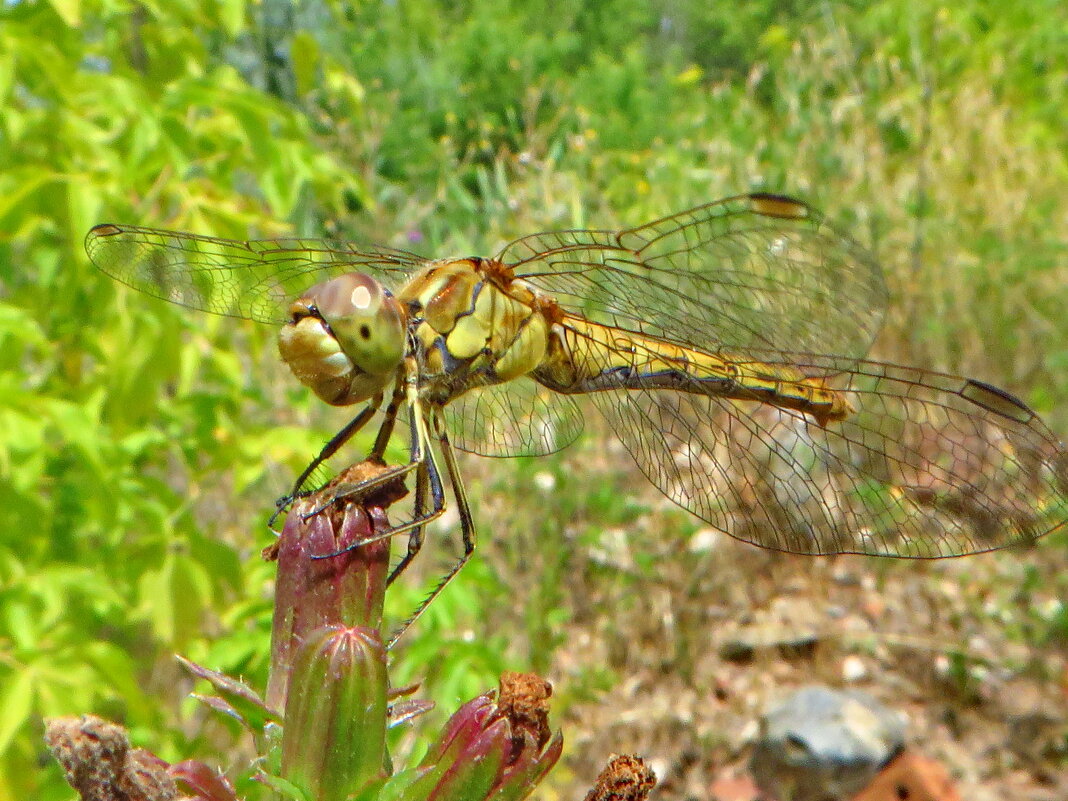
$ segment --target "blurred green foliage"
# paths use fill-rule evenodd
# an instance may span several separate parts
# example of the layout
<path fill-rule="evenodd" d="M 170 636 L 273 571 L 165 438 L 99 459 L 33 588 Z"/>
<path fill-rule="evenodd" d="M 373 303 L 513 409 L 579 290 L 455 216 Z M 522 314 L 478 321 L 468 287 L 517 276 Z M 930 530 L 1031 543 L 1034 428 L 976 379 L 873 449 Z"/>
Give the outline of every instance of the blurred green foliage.
<path fill-rule="evenodd" d="M 938 7 L 893 0 L 872 4 L 652 2 L 310 2 L 13 0 L 0 4 L 0 799 L 68 797 L 58 769 L 42 766 L 41 716 L 95 712 L 124 723 L 164 758 L 211 754 L 243 757 L 232 730 L 182 701 L 190 688 L 170 656 L 174 653 L 263 684 L 272 571 L 257 558 L 271 502 L 345 415 L 318 409 L 276 363 L 272 333 L 238 321 L 211 319 L 128 293 L 93 271 L 82 252 L 82 237 L 98 221 L 127 221 L 232 237 L 329 234 L 437 254 L 491 252 L 512 237 L 542 229 L 633 223 L 755 187 L 804 195 L 876 249 L 895 293 L 894 311 L 875 355 L 978 375 L 1011 388 L 1068 431 L 1068 234 L 1068 127 L 1068 10 L 1057 0 L 1012 5 L 976 0 Z M 411 633 L 403 668 L 449 704 L 491 685 L 500 668 L 547 665 L 573 564 L 562 532 L 574 518 L 619 527 L 634 521 L 615 501 L 629 490 L 558 493 L 559 512 L 500 502 L 542 471 L 564 488 L 574 464 L 563 456 L 474 470 L 477 514 L 497 556 L 477 560 Z M 396 610 L 412 608 L 423 587 L 395 593 Z M 594 672 L 580 694 L 605 686 L 606 675 Z"/>

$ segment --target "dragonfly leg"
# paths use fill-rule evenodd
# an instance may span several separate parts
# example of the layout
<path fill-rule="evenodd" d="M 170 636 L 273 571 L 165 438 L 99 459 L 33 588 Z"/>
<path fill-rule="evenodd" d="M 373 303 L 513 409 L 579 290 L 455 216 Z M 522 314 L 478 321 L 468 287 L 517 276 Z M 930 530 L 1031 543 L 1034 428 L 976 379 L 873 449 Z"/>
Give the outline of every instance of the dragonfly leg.
<path fill-rule="evenodd" d="M 327 459 L 331 457 L 369 421 L 382 402 L 382 396 L 378 395 L 351 421 L 329 440 L 315 458 L 304 470 L 298 478 L 294 485 L 293 496 L 297 496 L 310 475 Z"/>
<path fill-rule="evenodd" d="M 331 553 L 313 556 L 312 559 L 328 559 L 343 555 L 357 548 L 389 538 L 415 531 L 419 532 L 419 541 L 421 547 L 421 528 L 441 516 L 445 510 L 443 503 L 439 508 L 433 509 L 412 520 L 379 533 L 372 537 L 364 539 L 342 550 Z M 387 586 L 411 560 L 415 553 L 409 553 L 391 573 L 387 581 Z M 418 552 L 418 546 L 414 552 Z"/>
<path fill-rule="evenodd" d="M 422 546 L 424 523 L 441 515 L 445 508 L 444 491 L 436 463 L 433 458 L 428 458 L 418 472 L 415 501 L 415 520 L 421 520 L 420 524 L 412 529 L 409 534 L 407 552 L 392 570 L 387 580 L 387 587 L 393 583 L 415 558 Z M 426 496 L 429 491 L 433 501 L 433 511 L 429 514 L 425 513 Z"/>
<path fill-rule="evenodd" d="M 304 515 L 305 520 L 323 511 L 337 500 L 361 494 L 396 479 L 401 479 L 414 469 L 422 462 L 427 440 L 425 429 L 420 431 L 417 422 L 421 415 L 421 405 L 418 393 L 418 364 L 411 357 L 405 361 L 405 374 L 403 380 L 398 380 L 377 435 L 373 448 L 368 459 L 382 463 L 385 450 L 393 434 L 396 419 L 401 403 L 407 399 L 412 416 L 411 457 L 408 464 L 388 469 L 376 476 L 358 484 L 337 488 L 329 501 Z M 379 394 L 374 398 L 369 406 L 327 444 L 320 455 L 303 473 L 297 483 L 298 489 L 317 466 L 332 454 L 360 428 L 381 405 L 383 395 Z M 271 519 L 272 524 L 284 507 L 280 502 L 279 509 Z M 296 490 L 288 502 L 298 495 Z"/>
<path fill-rule="evenodd" d="M 368 491 L 392 481 L 402 479 L 414 470 L 418 470 L 426 458 L 428 437 L 425 432 L 425 426 L 418 421 L 420 413 L 418 409 L 412 409 L 410 421 L 411 427 L 411 443 L 409 461 L 405 464 L 389 467 L 377 475 L 355 484 L 342 484 L 335 487 L 329 499 L 303 516 L 306 520 L 324 511 L 336 502 L 349 498 L 365 495 Z M 388 419 L 383 421 L 383 427 L 388 427 L 392 432 L 393 422 Z"/>
<path fill-rule="evenodd" d="M 384 461 L 384 454 L 394 430 L 394 425 L 401 405 L 405 398 L 405 385 L 398 381 L 390 401 L 384 413 L 384 421 L 378 432 L 374 445 L 369 458 L 379 461 Z"/>
<path fill-rule="evenodd" d="M 391 479 L 402 477 L 413 470 L 417 470 L 417 491 L 415 515 L 412 519 L 338 551 L 313 557 L 317 559 L 327 559 L 342 555 L 356 548 L 403 534 L 409 534 L 409 552 L 391 573 L 387 580 L 387 587 L 410 562 L 421 546 L 423 526 L 443 515 L 445 508 L 444 494 L 433 452 L 428 446 L 425 422 L 417 410 L 413 410 L 412 433 L 412 443 L 409 463 L 389 470 L 370 480 L 348 488 L 334 495 L 329 501 L 310 513 L 306 517 L 319 513 L 340 499 L 364 493 L 368 489 Z M 429 485 L 434 504 L 428 512 L 425 508 L 425 491 L 420 492 L 419 483 Z"/>
<path fill-rule="evenodd" d="M 297 498 L 303 494 L 303 486 L 310 476 L 325 460 L 329 458 L 367 423 L 378 409 L 382 401 L 382 396 L 378 395 L 347 424 L 326 443 L 320 452 L 302 472 L 297 479 L 290 494 L 276 500 L 276 510 L 268 522 L 268 526 L 272 528 L 277 517 Z"/>
<path fill-rule="evenodd" d="M 463 553 L 456 562 L 413 612 L 390 637 L 387 646 L 387 650 L 391 648 L 411 625 L 417 620 L 432 602 L 458 573 L 470 558 L 476 547 L 476 533 L 465 489 L 459 472 L 455 454 L 439 417 L 436 413 L 435 422 L 439 444 L 459 513 L 463 546 Z"/>

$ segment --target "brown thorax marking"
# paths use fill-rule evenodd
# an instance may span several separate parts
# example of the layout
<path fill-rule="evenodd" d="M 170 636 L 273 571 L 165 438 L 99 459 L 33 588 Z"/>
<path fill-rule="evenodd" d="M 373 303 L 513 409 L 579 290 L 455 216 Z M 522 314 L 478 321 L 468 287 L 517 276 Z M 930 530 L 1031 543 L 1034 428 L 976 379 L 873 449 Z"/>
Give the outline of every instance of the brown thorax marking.
<path fill-rule="evenodd" d="M 471 260 L 476 263 L 476 269 L 497 287 L 503 290 L 507 290 L 510 286 L 515 278 L 514 269 L 500 261 L 495 259 L 488 259 L 480 258 Z"/>

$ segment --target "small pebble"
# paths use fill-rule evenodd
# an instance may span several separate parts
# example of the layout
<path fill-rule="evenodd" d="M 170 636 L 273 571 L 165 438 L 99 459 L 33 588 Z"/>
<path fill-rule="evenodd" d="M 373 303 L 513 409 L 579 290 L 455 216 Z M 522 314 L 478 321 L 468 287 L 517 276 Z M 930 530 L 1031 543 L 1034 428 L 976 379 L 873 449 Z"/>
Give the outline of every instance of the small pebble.
<path fill-rule="evenodd" d="M 843 660 L 841 673 L 844 681 L 849 682 L 854 682 L 866 677 L 868 672 L 866 667 L 862 659 L 855 655 L 849 655 Z"/>

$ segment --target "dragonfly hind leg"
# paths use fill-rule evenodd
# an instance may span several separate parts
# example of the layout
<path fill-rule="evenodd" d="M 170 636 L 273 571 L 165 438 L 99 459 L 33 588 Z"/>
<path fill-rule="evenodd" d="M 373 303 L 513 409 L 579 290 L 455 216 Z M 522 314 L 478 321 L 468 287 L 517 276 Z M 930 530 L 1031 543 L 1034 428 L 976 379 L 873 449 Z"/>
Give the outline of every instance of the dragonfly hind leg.
<path fill-rule="evenodd" d="M 391 635 L 387 644 L 387 649 L 391 648 L 409 627 L 413 624 L 459 572 L 471 557 L 476 547 L 476 533 L 465 489 L 459 472 L 455 454 L 446 434 L 439 415 L 435 415 L 435 424 L 439 444 L 455 499 L 460 520 L 463 552 L 459 558 L 422 601 L 413 613 Z M 389 579 L 391 582 L 411 560 L 422 546 L 421 529 L 417 538 L 409 538 L 409 551 L 394 570 Z M 443 494 L 442 492 L 442 508 L 437 517 L 444 511 Z M 436 472 L 436 466 L 430 471 Z"/>
<path fill-rule="evenodd" d="M 405 475 L 416 469 L 417 477 L 413 519 L 336 553 L 323 555 L 315 558 L 331 558 L 363 545 L 407 533 L 409 537 L 407 551 L 392 570 L 387 580 L 387 586 L 393 583 L 412 562 L 422 548 L 424 525 L 442 516 L 446 508 L 445 494 L 433 448 L 429 445 L 425 419 L 417 410 L 412 409 L 412 446 L 409 463 L 385 471 L 371 481 L 362 483 L 336 495 L 323 508 L 344 497 L 365 492 L 370 483 L 376 485 Z M 459 558 L 419 604 L 415 610 L 391 635 L 387 643 L 387 649 L 392 647 L 409 627 L 416 621 L 470 559 L 476 547 L 476 534 L 467 496 L 459 471 L 455 454 L 440 418 L 440 410 L 435 410 L 434 421 L 439 446 L 457 505 L 460 520 L 463 551 Z M 428 496 L 432 506 L 427 509 Z"/>
<path fill-rule="evenodd" d="M 387 581 L 387 588 L 404 572 L 422 548 L 424 524 L 444 514 L 445 506 L 444 491 L 435 461 L 431 458 L 425 461 L 423 466 L 417 473 L 417 481 L 414 508 L 414 519 L 421 523 L 409 532 L 407 549 L 405 554 L 391 571 Z M 428 491 L 433 499 L 433 509 L 429 515 L 425 511 Z"/>

